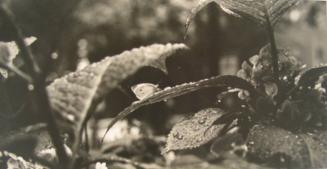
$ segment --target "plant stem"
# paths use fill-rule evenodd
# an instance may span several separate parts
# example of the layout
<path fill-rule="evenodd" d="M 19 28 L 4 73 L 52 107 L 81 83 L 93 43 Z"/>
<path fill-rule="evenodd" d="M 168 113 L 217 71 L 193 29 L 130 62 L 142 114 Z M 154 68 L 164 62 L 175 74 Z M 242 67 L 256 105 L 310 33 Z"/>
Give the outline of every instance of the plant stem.
<path fill-rule="evenodd" d="M 36 100 L 39 105 L 39 112 L 43 112 L 43 116 L 47 123 L 47 129 L 54 145 L 56 149 L 57 154 L 61 168 L 67 168 L 68 163 L 69 159 L 60 136 L 60 133 L 53 114 L 52 111 L 49 100 L 46 88 L 45 77 L 42 73 L 31 51 L 27 46 L 24 40 L 23 35 L 21 31 L 18 27 L 10 10 L 2 4 L 0 6 L 0 15 L 4 21 L 5 24 L 6 22 L 14 33 L 15 42 L 21 51 L 23 59 L 28 68 L 29 73 L 32 77 L 35 87 L 34 93 L 36 97 Z"/>
<path fill-rule="evenodd" d="M 279 69 L 278 62 L 279 58 L 278 53 L 276 42 L 274 34 L 274 30 L 269 17 L 269 14 L 266 8 L 265 11 L 267 29 L 267 32 L 269 37 L 270 43 L 270 47 L 272 59 L 273 67 L 273 75 L 275 79 L 276 83 L 278 81 L 279 75 Z"/>
<path fill-rule="evenodd" d="M 33 81 L 31 77 L 27 74 L 19 69 L 13 65 L 9 65 L 2 63 L 0 63 L 0 67 L 7 70 L 8 71 L 10 71 L 14 73 L 18 76 L 23 79 L 29 83 L 33 83 Z"/>
<path fill-rule="evenodd" d="M 1 15 L 3 20 L 4 18 L 4 23 L 7 23 L 11 29 L 14 33 L 15 37 L 15 41 L 17 45 L 21 51 L 22 55 L 23 55 L 23 59 L 26 65 L 28 65 L 29 71 L 33 77 L 34 78 L 38 76 L 35 74 L 39 74 L 42 72 L 41 71 L 30 49 L 31 48 L 27 48 L 23 37 L 22 31 L 17 27 L 15 23 L 16 23 L 13 16 L 8 8 L 2 4 L 0 7 L 0 17 Z"/>

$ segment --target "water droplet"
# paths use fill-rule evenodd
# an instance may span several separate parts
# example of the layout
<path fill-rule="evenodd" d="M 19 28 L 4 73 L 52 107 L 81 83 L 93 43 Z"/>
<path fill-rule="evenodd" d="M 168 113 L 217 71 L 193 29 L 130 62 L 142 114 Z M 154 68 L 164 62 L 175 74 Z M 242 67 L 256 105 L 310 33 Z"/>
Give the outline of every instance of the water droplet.
<path fill-rule="evenodd" d="M 254 143 L 255 142 L 251 141 L 247 144 L 252 145 L 254 145 Z"/>
<path fill-rule="evenodd" d="M 303 90 L 303 87 L 301 86 L 300 85 L 299 90 Z"/>
<path fill-rule="evenodd" d="M 319 122 L 317 123 L 316 124 L 317 127 L 322 127 L 324 125 L 320 122 Z"/>
<path fill-rule="evenodd" d="M 284 163 L 285 162 L 285 158 L 281 157 L 280 160 L 280 162 Z"/>
<path fill-rule="evenodd" d="M 199 138 L 198 137 L 197 142 L 202 142 L 203 140 L 203 138 Z"/>
<path fill-rule="evenodd" d="M 172 88 L 170 87 L 165 87 L 164 90 L 168 90 Z"/>
<path fill-rule="evenodd" d="M 58 59 L 58 54 L 55 52 L 51 54 L 51 59 L 55 60 Z"/>
<path fill-rule="evenodd" d="M 179 140 L 182 140 L 183 138 L 182 134 L 181 136 L 178 132 L 174 133 L 173 132 L 173 137 Z"/>
<path fill-rule="evenodd" d="M 218 103 L 221 103 L 223 101 L 219 100 L 218 99 Z"/>
<path fill-rule="evenodd" d="M 202 118 L 198 120 L 199 125 L 200 124 L 204 124 L 206 122 L 206 118 Z"/>
<path fill-rule="evenodd" d="M 34 89 L 34 85 L 30 84 L 27 86 L 27 87 L 29 91 L 33 91 Z"/>
<path fill-rule="evenodd" d="M 241 105 L 242 108 L 246 108 L 246 105 Z"/>

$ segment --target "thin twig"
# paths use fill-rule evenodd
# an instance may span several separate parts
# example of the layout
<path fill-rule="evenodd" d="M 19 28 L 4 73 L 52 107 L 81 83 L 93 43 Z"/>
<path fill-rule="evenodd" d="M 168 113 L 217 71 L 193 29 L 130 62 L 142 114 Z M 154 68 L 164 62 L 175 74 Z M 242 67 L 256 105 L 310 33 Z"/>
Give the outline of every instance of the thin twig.
<path fill-rule="evenodd" d="M 13 65 L 8 65 L 0 62 L 0 67 L 7 70 L 8 71 L 15 73 L 15 74 L 26 81 L 31 84 L 32 82 L 33 84 L 33 81 L 31 77 L 27 74 L 19 69 Z"/>
<path fill-rule="evenodd" d="M 4 23 L 8 24 L 8 25 L 14 33 L 15 37 L 15 41 L 17 45 L 21 51 L 22 55 L 23 55 L 23 59 L 26 65 L 28 65 L 29 71 L 33 77 L 34 78 L 38 76 L 36 75 L 41 73 L 41 71 L 30 49 L 30 48 L 25 47 L 27 46 L 24 40 L 22 32 L 15 24 L 16 22 L 11 12 L 6 6 L 2 4 L 0 7 L 0 17 L 1 15 L 3 20 L 4 18 Z"/>
<path fill-rule="evenodd" d="M 31 51 L 27 46 L 23 38 L 22 31 L 18 27 L 10 10 L 2 4 L 0 6 L 0 15 L 4 21 L 14 32 L 15 37 L 15 41 L 17 45 L 21 51 L 23 59 L 28 68 L 29 73 L 32 77 L 35 87 L 34 93 L 36 97 L 37 101 L 39 105 L 39 112 L 43 112 L 45 120 L 46 118 L 48 131 L 54 145 L 60 164 L 62 168 L 66 168 L 69 162 L 69 159 L 60 136 L 60 133 L 53 114 L 52 111 L 49 100 L 46 88 L 45 77 L 42 73 Z"/>

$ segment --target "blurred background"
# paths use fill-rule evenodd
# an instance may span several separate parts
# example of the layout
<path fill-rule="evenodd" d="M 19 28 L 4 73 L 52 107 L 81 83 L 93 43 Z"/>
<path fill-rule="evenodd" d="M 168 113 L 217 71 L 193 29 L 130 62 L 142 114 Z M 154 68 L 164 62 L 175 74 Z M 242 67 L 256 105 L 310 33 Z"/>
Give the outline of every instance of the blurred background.
<path fill-rule="evenodd" d="M 211 4 L 205 8 L 196 16 L 189 29 L 185 38 L 185 23 L 191 9 L 197 4 L 197 0 L 41 0 L 7 0 L 2 2 L 8 4 L 25 36 L 37 36 L 37 41 L 31 46 L 42 68 L 48 72 L 48 83 L 68 73 L 82 68 L 90 63 L 98 61 L 107 56 L 112 56 L 133 48 L 156 43 L 184 43 L 191 47 L 190 51 L 180 53 L 168 60 L 168 75 L 151 68 L 144 68 L 123 83 L 120 88 L 112 92 L 96 113 L 98 118 L 114 116 L 125 107 L 137 99 L 129 88 L 134 85 L 140 83 L 150 83 L 157 84 L 162 88 L 186 82 L 198 80 L 222 74 L 235 74 L 243 60 L 256 54 L 267 42 L 266 32 L 259 26 L 250 21 L 231 16 L 225 13 L 215 4 Z M 312 2 L 306 1 L 285 15 L 275 29 L 279 47 L 288 48 L 299 58 L 309 66 L 316 66 L 327 61 L 327 12 L 324 2 Z M 143 121 L 151 127 L 156 134 L 167 134 L 176 116 L 186 115 L 203 108 L 217 105 L 216 96 L 219 89 L 206 89 L 199 92 L 180 97 L 174 100 L 149 106 L 140 110 L 131 117 Z M 17 77 L 11 75 L 8 79 L 2 82 L 2 100 L 7 96 L 11 106 L 6 110 L 2 109 L 0 121 L 2 131 L 33 123 L 40 120 L 31 110 L 33 102 L 30 98 L 27 85 Z M 12 32 L 4 22 L 0 21 L 0 41 L 13 41 Z M 18 57 L 14 62 L 21 63 Z M 21 64 L 22 69 L 25 65 Z"/>

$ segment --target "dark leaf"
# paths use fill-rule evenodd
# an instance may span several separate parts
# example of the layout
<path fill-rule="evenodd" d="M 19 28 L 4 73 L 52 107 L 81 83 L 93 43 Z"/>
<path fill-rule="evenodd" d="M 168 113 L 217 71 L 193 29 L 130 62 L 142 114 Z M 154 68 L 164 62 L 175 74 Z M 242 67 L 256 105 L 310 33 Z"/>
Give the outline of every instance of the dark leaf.
<path fill-rule="evenodd" d="M 303 133 L 295 134 L 291 132 L 277 127 L 271 126 L 255 125 L 251 130 L 248 136 L 247 141 L 249 152 L 251 155 L 265 162 L 271 162 L 275 165 L 281 165 L 285 167 L 301 169 L 314 168 L 327 168 L 327 131 L 320 131 L 313 133 Z"/>
<path fill-rule="evenodd" d="M 319 80 L 319 77 L 327 73 L 327 66 L 322 66 L 324 67 L 313 68 L 306 71 L 301 74 L 297 83 L 297 86 L 300 87 L 306 88 L 315 84 L 315 82 Z"/>
<path fill-rule="evenodd" d="M 55 81 L 47 87 L 50 99 L 53 109 L 57 112 L 59 124 L 61 124 L 80 133 L 81 128 L 93 101 L 101 98 L 119 85 L 123 80 L 132 75 L 141 68 L 145 66 L 153 66 L 165 70 L 165 59 L 170 56 L 175 52 L 181 49 L 186 49 L 187 47 L 182 44 L 172 44 L 162 45 L 157 44 L 149 46 L 130 50 L 116 56 L 108 57 L 97 63 L 92 64 L 81 70 L 67 75 Z"/>
<path fill-rule="evenodd" d="M 218 108 L 210 108 L 208 109 L 204 109 L 198 112 L 191 118 L 178 123 L 173 127 L 169 135 L 167 140 L 166 151 L 180 150 L 191 149 L 196 148 L 207 143 L 216 137 L 217 137 L 224 125 L 217 125 L 213 123 L 226 112 Z"/>

